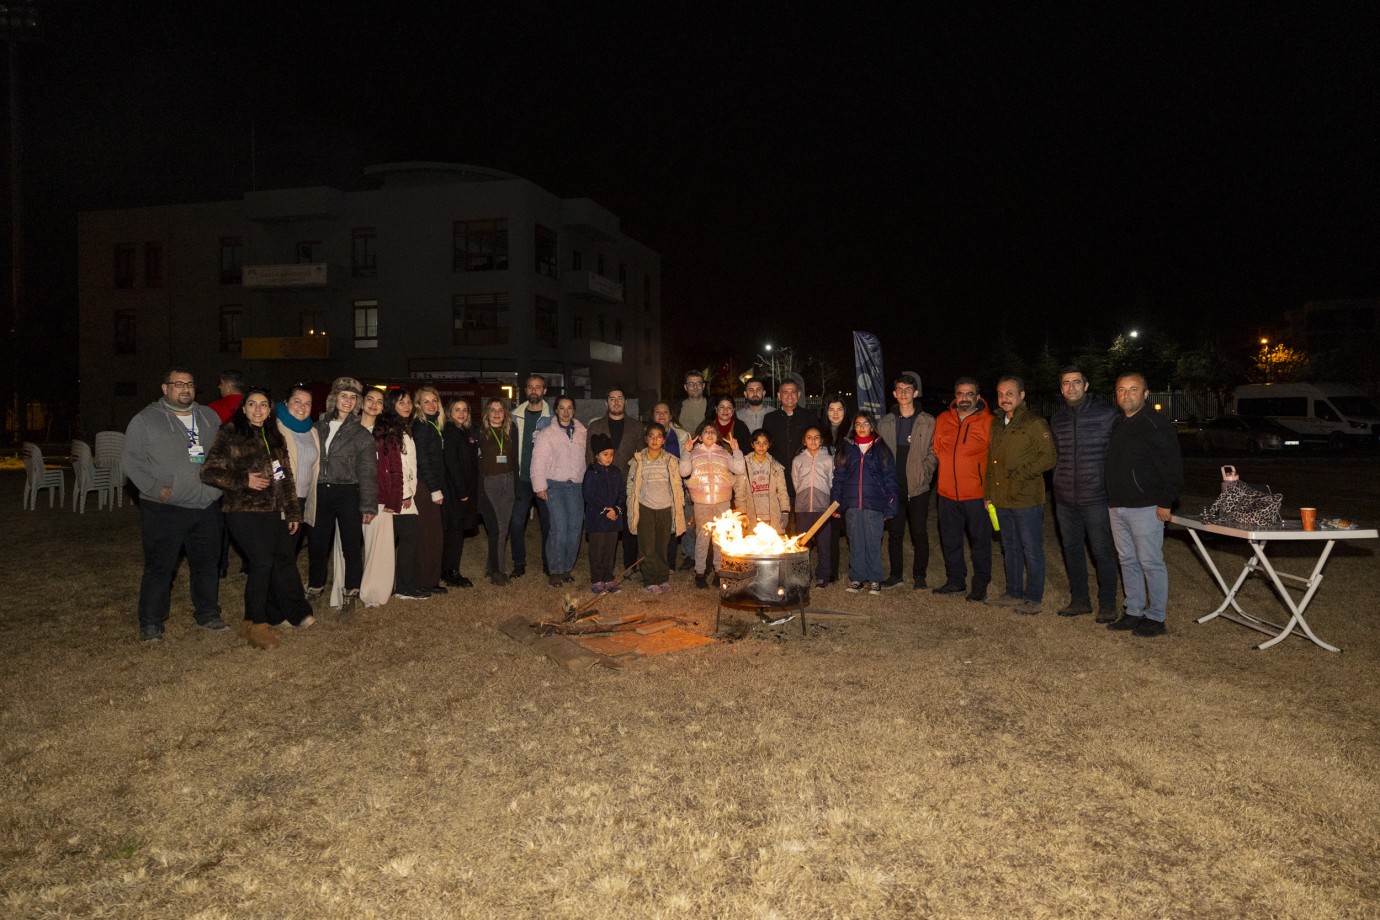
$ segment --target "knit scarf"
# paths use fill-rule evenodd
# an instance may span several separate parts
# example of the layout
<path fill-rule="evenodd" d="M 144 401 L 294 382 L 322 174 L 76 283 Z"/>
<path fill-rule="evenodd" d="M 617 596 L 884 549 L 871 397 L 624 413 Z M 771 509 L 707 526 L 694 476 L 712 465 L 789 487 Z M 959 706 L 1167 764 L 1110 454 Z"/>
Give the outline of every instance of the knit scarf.
<path fill-rule="evenodd" d="M 299 420 L 289 412 L 284 402 L 278 402 L 275 407 L 276 418 L 289 430 L 298 434 L 306 433 L 313 427 L 311 419 Z"/>

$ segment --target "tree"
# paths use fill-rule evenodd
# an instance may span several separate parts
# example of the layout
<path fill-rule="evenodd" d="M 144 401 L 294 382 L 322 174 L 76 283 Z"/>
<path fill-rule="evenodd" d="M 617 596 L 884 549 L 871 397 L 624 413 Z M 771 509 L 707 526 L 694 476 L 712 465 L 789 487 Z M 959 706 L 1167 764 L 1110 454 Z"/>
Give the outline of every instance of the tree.
<path fill-rule="evenodd" d="M 821 398 L 825 398 L 837 388 L 832 385 L 843 381 L 844 376 L 837 366 L 828 360 L 812 354 L 805 361 L 802 367 L 803 373 L 807 382 L 807 391 L 815 381 L 819 382 Z"/>
<path fill-rule="evenodd" d="M 1300 379 L 1308 366 L 1308 357 L 1305 351 L 1293 348 L 1278 342 L 1272 347 L 1263 340 L 1247 376 L 1252 383 L 1290 382 Z"/>

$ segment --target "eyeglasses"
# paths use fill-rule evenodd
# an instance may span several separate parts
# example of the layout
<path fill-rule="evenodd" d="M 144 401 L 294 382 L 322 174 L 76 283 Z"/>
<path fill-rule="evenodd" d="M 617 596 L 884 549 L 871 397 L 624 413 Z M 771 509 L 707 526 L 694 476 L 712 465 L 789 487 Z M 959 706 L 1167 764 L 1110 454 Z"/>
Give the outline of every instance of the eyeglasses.
<path fill-rule="evenodd" d="M 195 389 L 195 384 L 191 381 L 169 381 L 166 385 L 171 388 L 176 389 Z"/>

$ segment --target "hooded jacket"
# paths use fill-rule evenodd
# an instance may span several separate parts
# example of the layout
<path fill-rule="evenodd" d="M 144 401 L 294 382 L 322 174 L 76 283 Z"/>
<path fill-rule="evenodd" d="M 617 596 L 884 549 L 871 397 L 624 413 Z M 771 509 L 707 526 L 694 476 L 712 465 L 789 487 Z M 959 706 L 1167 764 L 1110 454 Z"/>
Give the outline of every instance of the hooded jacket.
<path fill-rule="evenodd" d="M 889 449 L 880 438 L 874 438 L 868 450 L 863 451 L 853 436 L 845 439 L 836 456 L 836 469 L 832 484 L 831 500 L 840 503 L 837 512 L 842 517 L 848 510 L 859 509 L 881 512 L 888 519 L 895 515 L 898 490 L 895 461 Z"/>
<path fill-rule="evenodd" d="M 985 402 L 979 397 L 974 412 L 962 420 L 953 404 L 936 419 L 933 448 L 938 464 L 935 478 L 939 495 L 954 501 L 981 500 L 984 496 L 984 483 L 993 417 Z"/>
<path fill-rule="evenodd" d="M 138 489 L 142 500 L 192 509 L 204 509 L 221 497 L 221 490 L 201 480 L 201 465 L 190 461 L 188 451 L 188 429 L 161 399 L 153 402 L 138 413 L 128 424 L 122 458 L 124 472 Z M 220 421 L 209 408 L 193 402 L 191 408 L 199 444 L 209 452 L 219 431 Z M 172 489 L 166 503 L 159 495 L 164 487 Z"/>
<path fill-rule="evenodd" d="M 938 461 L 933 449 L 933 441 L 936 421 L 934 417 L 917 408 L 912 427 L 905 472 L 906 498 L 912 498 L 926 492 L 930 489 Z M 897 413 L 889 412 L 877 421 L 877 433 L 892 451 L 897 456 Z"/>
<path fill-rule="evenodd" d="M 713 504 L 731 501 L 736 478 L 745 468 L 741 451 L 730 452 L 718 443 L 708 448 L 702 442 L 698 442 L 688 454 L 683 452 L 679 462 L 680 475 L 687 480 L 685 484 L 690 493 L 692 501 L 697 504 Z"/>

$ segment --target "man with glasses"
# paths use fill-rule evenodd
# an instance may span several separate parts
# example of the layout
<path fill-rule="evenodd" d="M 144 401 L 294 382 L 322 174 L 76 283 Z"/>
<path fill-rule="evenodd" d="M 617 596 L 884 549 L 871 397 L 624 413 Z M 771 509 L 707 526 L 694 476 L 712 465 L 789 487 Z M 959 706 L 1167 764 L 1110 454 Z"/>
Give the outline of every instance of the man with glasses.
<path fill-rule="evenodd" d="M 144 563 L 138 605 L 140 640 L 148 642 L 161 641 L 169 614 L 171 586 L 181 552 L 185 550 L 190 570 L 190 592 L 196 624 L 217 633 L 229 629 L 222 619 L 218 599 L 218 570 L 223 522 L 219 506 L 220 490 L 201 483 L 201 467 L 220 427 L 220 420 L 208 407 L 196 404 L 194 376 L 186 369 L 174 368 L 163 377 L 162 396 L 136 415 L 127 428 L 123 454 L 124 471 L 138 489 Z"/>
<path fill-rule="evenodd" d="M 937 461 L 938 523 L 947 579 L 934 593 L 942 595 L 957 595 L 967 590 L 967 570 L 963 549 L 964 535 L 968 538 L 973 563 L 973 581 L 966 600 L 983 603 L 991 579 L 992 529 L 984 501 L 984 474 L 988 459 L 992 414 L 979 394 L 977 380 L 964 376 L 956 380 L 953 403 L 936 421 L 933 446 Z"/>
<path fill-rule="evenodd" d="M 708 417 L 709 405 L 705 395 L 705 379 L 702 373 L 695 370 L 686 372 L 683 384 L 686 396 L 677 408 L 676 423 L 686 431 L 696 431 L 701 423 Z"/>

